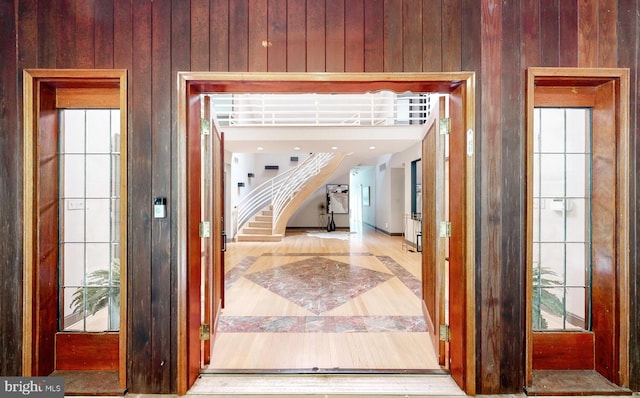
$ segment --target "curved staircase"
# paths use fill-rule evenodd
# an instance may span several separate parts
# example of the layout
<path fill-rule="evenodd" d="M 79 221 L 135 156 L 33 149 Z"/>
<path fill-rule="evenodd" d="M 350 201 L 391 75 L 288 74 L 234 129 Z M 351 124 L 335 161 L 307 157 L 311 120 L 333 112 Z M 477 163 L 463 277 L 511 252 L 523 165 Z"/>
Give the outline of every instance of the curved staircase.
<path fill-rule="evenodd" d="M 238 216 L 236 240 L 247 242 L 278 242 L 283 238 L 288 220 L 302 203 L 314 192 L 325 183 L 345 158 L 345 153 L 314 153 L 298 166 L 278 175 L 262 184 L 247 195 L 239 202 L 237 208 Z"/>

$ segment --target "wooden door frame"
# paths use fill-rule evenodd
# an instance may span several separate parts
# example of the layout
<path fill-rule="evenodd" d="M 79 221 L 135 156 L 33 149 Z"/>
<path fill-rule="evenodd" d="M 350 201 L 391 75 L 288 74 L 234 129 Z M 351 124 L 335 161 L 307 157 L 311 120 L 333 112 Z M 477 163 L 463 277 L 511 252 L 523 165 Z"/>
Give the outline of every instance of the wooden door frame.
<path fill-rule="evenodd" d="M 452 278 L 458 278 L 456 287 L 460 307 L 451 312 L 454 317 L 459 317 L 454 333 L 457 358 L 456 366 L 451 367 L 453 377 L 467 394 L 474 395 L 476 386 L 475 307 L 475 157 L 473 138 L 475 127 L 475 74 L 471 72 L 426 73 L 285 73 L 177 72 L 178 108 L 177 133 L 174 157 L 177 162 L 178 216 L 176 245 L 178 274 L 177 298 L 178 302 L 178 333 L 177 350 L 178 394 L 185 394 L 196 378 L 189 366 L 189 340 L 193 333 L 189 328 L 189 298 L 195 299 L 195 295 L 189 289 L 189 238 L 195 232 L 187 226 L 188 196 L 196 193 L 196 189 L 189 187 L 188 144 L 190 133 L 198 127 L 191 116 L 199 113 L 199 94 L 221 92 L 364 92 L 381 90 L 448 93 L 452 95 L 452 106 L 459 111 L 452 121 L 452 131 L 459 132 L 452 144 L 461 148 L 464 155 L 460 172 L 465 178 L 457 185 L 461 194 L 459 205 L 464 211 L 457 220 L 461 224 L 460 242 L 465 251 L 461 255 L 461 268 L 453 273 Z"/>
<path fill-rule="evenodd" d="M 595 339 L 595 347 L 592 359 L 594 368 L 598 371 L 598 361 L 605 361 L 607 370 L 600 372 L 614 383 L 627 387 L 629 381 L 629 229 L 629 144 L 629 70 L 620 68 L 540 68 L 529 68 L 527 72 L 526 120 L 526 142 L 527 176 L 533 176 L 533 109 L 539 104 L 570 103 L 574 106 L 594 107 L 594 119 L 596 111 L 595 103 L 599 103 L 599 88 L 605 87 L 612 110 L 611 119 L 605 123 L 615 122 L 609 127 L 613 133 L 611 149 L 607 148 L 609 152 L 598 156 L 594 147 L 594 158 L 604 159 L 606 164 L 610 161 L 613 166 L 606 165 L 601 168 L 613 177 L 615 187 L 612 191 L 614 208 L 608 210 L 612 219 L 608 234 L 613 237 L 598 246 L 613 246 L 612 267 L 597 282 L 594 277 L 593 288 L 611 296 L 606 304 L 606 314 L 594 319 L 594 334 L 578 337 Z M 533 261 L 533 230 L 532 226 L 533 208 L 533 178 L 527 178 L 526 197 L 527 205 L 526 248 L 527 252 L 526 263 L 527 270 L 526 331 L 527 346 L 526 365 L 526 384 L 531 385 L 533 377 L 534 343 L 553 339 L 557 341 L 563 337 L 559 334 L 532 333 Z M 605 333 L 604 339 L 598 336 L 597 331 L 603 329 L 613 328 Z M 612 201 L 607 198 L 599 202 Z M 560 341 L 559 346 L 567 345 Z"/>
<path fill-rule="evenodd" d="M 42 101 L 48 101 L 47 108 L 50 112 L 70 105 L 62 99 L 80 99 L 81 104 L 89 100 L 94 107 L 120 107 L 121 152 L 121 206 L 120 210 L 121 236 L 120 266 L 121 270 L 120 293 L 120 329 L 118 333 L 118 366 L 120 387 L 126 388 L 127 306 L 127 171 L 127 70 L 103 69 L 80 70 L 76 69 L 26 69 L 23 73 L 23 90 L 24 94 L 23 109 L 24 168 L 23 183 L 23 223 L 24 227 L 23 248 L 24 255 L 23 268 L 23 339 L 22 366 L 23 376 L 38 375 L 55 367 L 55 359 L 49 358 L 54 342 L 51 325 L 45 330 L 41 329 L 43 313 L 40 292 L 41 286 L 37 285 L 42 267 L 42 249 L 39 244 L 40 236 L 41 215 L 37 211 L 42 193 L 50 195 L 49 201 L 54 201 L 51 192 L 42 192 L 39 171 L 42 166 L 38 161 L 39 133 L 45 131 L 54 131 L 57 138 L 57 117 L 46 120 L 41 118 Z M 103 89 L 108 90 L 118 89 L 118 99 L 111 103 L 104 103 Z M 57 248 L 54 254 L 47 253 L 50 259 L 45 266 L 57 268 Z M 49 294 L 58 294 L 58 281 L 54 280 Z M 56 202 L 51 208 L 59 208 Z M 44 322 L 52 323 L 52 317 Z M 41 361 L 47 361 L 41 369 Z M 64 92 L 73 94 L 65 97 Z M 48 351 L 45 356 L 40 355 Z"/>

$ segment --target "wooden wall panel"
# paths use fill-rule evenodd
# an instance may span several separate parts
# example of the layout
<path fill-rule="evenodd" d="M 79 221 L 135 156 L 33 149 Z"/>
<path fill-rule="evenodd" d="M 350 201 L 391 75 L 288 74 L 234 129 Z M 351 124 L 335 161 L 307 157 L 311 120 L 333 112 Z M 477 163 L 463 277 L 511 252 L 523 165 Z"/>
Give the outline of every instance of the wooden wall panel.
<path fill-rule="evenodd" d="M 326 67 L 325 60 L 325 56 L 326 48 L 325 44 L 326 30 L 326 4 L 325 0 L 307 1 L 306 24 L 306 35 L 307 39 L 306 50 L 306 70 L 309 72 L 324 72 Z"/>
<path fill-rule="evenodd" d="M 345 0 L 345 72 L 360 72 L 364 71 L 364 5 L 363 0 Z"/>
<path fill-rule="evenodd" d="M 578 5 L 578 65 L 582 67 L 597 67 L 597 59 L 598 45 L 597 41 L 598 33 L 598 25 L 597 21 L 598 15 L 598 6 L 597 2 L 591 1 L 579 0 Z"/>
<path fill-rule="evenodd" d="M 94 69 L 95 61 L 95 53 L 94 0 L 83 0 L 76 2 L 75 11 L 76 26 L 73 35 L 76 45 L 77 58 L 75 61 L 75 67 L 87 69 Z"/>
<path fill-rule="evenodd" d="M 523 0 L 521 3 L 521 41 L 522 41 L 520 54 L 522 59 L 522 67 L 526 68 L 530 66 L 536 66 L 540 65 L 540 4 L 539 0 Z"/>
<path fill-rule="evenodd" d="M 249 11 L 248 54 L 248 64 L 249 70 L 259 72 L 267 72 L 267 55 L 268 51 L 267 30 L 267 2 L 263 0 L 249 0 Z"/>
<path fill-rule="evenodd" d="M 114 62 L 114 44 L 113 40 L 114 36 L 114 0 L 101 0 L 94 3 L 95 13 L 95 67 L 104 69 L 113 68 Z"/>
<path fill-rule="evenodd" d="M 229 70 L 236 72 L 248 72 L 248 0 L 235 0 L 229 2 L 229 51 L 228 55 L 229 59 Z"/>
<path fill-rule="evenodd" d="M 132 68 L 133 58 L 133 25 L 132 0 L 114 0 L 114 67 L 117 68 L 127 69 L 129 72 L 129 77 Z M 128 117 L 129 129 L 130 130 L 132 117 Z M 129 93 L 131 93 L 131 83 L 128 88 Z M 131 97 L 129 94 L 129 104 L 131 104 Z M 130 114 L 134 111 L 132 109 Z"/>
<path fill-rule="evenodd" d="M 3 204 L 3 209 L 0 213 L 0 236 L 4 237 L 0 242 L 0 315 L 0 369 L 0 374 L 8 376 L 19 376 L 22 371 L 22 259 L 22 232 L 21 223 L 15 221 L 21 219 L 22 203 L 22 158 L 21 154 L 22 138 L 19 133 L 21 124 L 16 111 L 19 103 L 16 99 L 19 88 L 16 72 L 18 68 L 18 50 L 16 45 L 8 45 L 3 43 L 0 47 L 0 57 L 3 61 L 0 70 L 0 129 L 3 133 L 0 137 L 0 158 L 4 159 L 0 169 L 0 179 L 5 187 L 9 185 L 14 189 L 0 189 L 0 200 Z M 15 4 L 13 0 L 0 0 L 0 38 L 16 37 Z"/>
<path fill-rule="evenodd" d="M 195 51 L 191 51 L 191 69 L 195 71 L 208 71 L 210 62 L 209 42 L 210 36 L 210 7 L 209 0 L 191 0 L 190 7 L 186 7 L 182 4 L 174 4 L 175 8 L 179 6 L 187 12 L 190 16 L 189 24 L 180 24 L 180 26 L 190 26 L 190 47 Z M 168 39 L 169 49 L 172 40 L 171 31 L 165 27 L 157 27 L 171 34 Z"/>
<path fill-rule="evenodd" d="M 208 66 L 205 63 L 205 59 L 200 55 L 192 55 L 193 52 L 206 52 L 208 40 L 199 34 L 193 35 L 190 25 L 192 10 L 182 2 L 171 1 L 171 5 L 171 67 L 171 78 L 164 83 L 174 84 L 177 72 L 185 70 L 207 70 Z M 173 100 L 172 111 L 174 116 L 172 118 L 173 124 L 175 124 L 177 109 L 176 90 L 171 90 Z M 210 65 L 214 62 L 212 57 L 206 57 L 209 58 Z M 222 58 L 228 62 L 228 58 L 226 55 Z M 197 66 L 192 66 L 192 62 L 197 63 Z M 185 45 L 185 43 L 191 43 L 191 46 Z M 210 53 L 216 55 L 218 51 Z M 198 23 L 205 24 L 204 20 Z"/>
<path fill-rule="evenodd" d="M 559 66 L 568 67 L 576 66 L 578 57 L 578 47 L 577 30 L 578 26 L 577 3 L 575 0 L 569 1 L 560 1 L 559 7 L 559 31 L 560 43 Z"/>
<path fill-rule="evenodd" d="M 306 69 L 306 0 L 287 0 L 287 38 L 286 42 L 287 56 L 287 72 L 304 72 Z"/>
<path fill-rule="evenodd" d="M 617 34 L 617 0 L 599 0 L 598 21 L 598 67 L 617 67 L 617 44 L 616 40 Z M 622 51 L 626 51 L 629 49 L 623 48 Z"/>
<path fill-rule="evenodd" d="M 379 28 L 384 25 L 384 5 L 383 0 L 369 0 L 362 14 L 362 3 L 359 1 L 349 4 L 349 8 L 354 10 L 349 12 L 350 18 L 347 22 L 347 26 L 353 28 L 350 32 L 352 39 L 352 56 L 348 58 L 352 63 L 351 70 L 356 71 L 364 69 L 365 72 L 382 72 L 384 69 L 384 48 L 383 30 Z M 364 54 L 359 53 L 364 46 Z M 361 19 L 360 15 L 364 15 L 364 21 Z M 364 35 L 360 32 L 364 30 Z M 364 56 L 364 60 L 361 57 Z"/>
<path fill-rule="evenodd" d="M 210 70 L 213 71 L 229 71 L 229 0 L 220 1 L 210 1 L 210 27 Z"/>
<path fill-rule="evenodd" d="M 559 2 L 562 0 L 540 0 L 540 48 L 541 52 L 540 57 L 540 66 L 544 66 L 555 67 L 559 66 L 559 42 L 560 38 L 559 15 Z"/>
<path fill-rule="evenodd" d="M 150 133 L 151 139 L 147 144 L 150 150 L 151 170 L 150 190 L 145 193 L 147 206 L 144 201 L 137 203 L 140 208 L 152 209 L 153 197 L 167 197 L 167 203 L 173 203 L 171 192 L 171 140 L 172 136 L 171 121 L 171 95 L 175 83 L 171 76 L 171 30 L 166 28 L 172 21 L 172 0 L 155 0 L 152 4 L 151 90 L 153 94 L 150 99 L 151 128 Z M 171 216 L 161 219 L 153 219 L 150 210 L 146 215 L 150 220 L 151 275 L 150 298 L 151 329 L 151 364 L 166 363 L 166 366 L 157 366 L 150 371 L 150 391 L 170 391 L 175 385 L 174 361 L 167 360 L 167 347 L 171 347 L 171 343 L 177 339 L 175 329 L 170 327 L 170 320 L 167 314 L 172 307 L 172 297 L 165 292 L 172 290 L 171 244 Z M 189 15 L 189 2 L 181 1 L 175 6 L 184 8 L 184 14 Z M 205 69 L 208 65 L 208 57 L 195 57 Z"/>
<path fill-rule="evenodd" d="M 74 9 L 75 7 L 75 0 L 58 0 L 56 18 L 56 37 L 58 45 L 57 47 L 56 68 L 71 68 L 74 64 L 77 58 L 75 30 L 76 30 L 76 22 Z"/>
<path fill-rule="evenodd" d="M 423 25 L 422 29 L 423 55 L 423 71 L 428 72 L 437 72 L 442 70 L 442 26 L 449 21 L 443 21 L 442 12 L 442 3 L 437 1 L 435 2 L 422 2 L 422 17 Z M 472 41 L 474 36 L 466 36 L 466 41 Z M 475 20 L 480 21 L 476 18 L 471 19 Z M 462 22 L 461 26 L 466 26 Z M 464 70 L 471 70 L 469 69 L 461 68 Z"/>
<path fill-rule="evenodd" d="M 17 24 L 18 34 L 20 41 L 18 48 L 19 67 L 23 65 L 33 65 L 37 64 L 37 51 L 38 45 L 37 36 L 31 35 L 29 33 L 38 30 L 38 13 L 37 0 L 21 1 L 17 5 L 18 11 L 17 9 L 18 20 Z"/>
<path fill-rule="evenodd" d="M 526 305 L 526 268 L 517 265 L 525 264 L 525 216 L 526 204 L 523 200 L 525 196 L 525 186 L 522 176 L 526 174 L 525 142 L 522 135 L 517 133 L 524 124 L 523 114 L 525 94 L 525 82 L 519 49 L 522 42 L 518 33 L 521 14 L 519 2 L 503 2 L 502 11 L 501 62 L 500 91 L 501 104 L 500 127 L 502 138 L 500 159 L 503 186 L 500 192 L 501 202 L 502 257 L 500 275 L 502 309 L 499 315 L 499 321 L 501 330 L 500 343 L 502 352 L 500 362 L 500 378 L 492 383 L 499 383 L 496 391 L 505 391 L 520 392 L 512 386 L 520 385 L 525 376 L 524 368 L 511 366 L 514 363 L 525 363 L 526 355 L 526 341 L 522 332 L 526 327 L 523 311 Z"/>
<path fill-rule="evenodd" d="M 275 72 L 281 72 L 286 71 L 287 59 L 287 39 L 286 34 L 287 30 L 286 25 L 287 18 L 286 9 L 286 0 L 268 0 L 268 71 Z"/>
<path fill-rule="evenodd" d="M 384 49 L 384 72 L 398 72 L 402 71 L 402 41 L 403 37 L 402 30 L 402 0 L 384 0 L 384 41 L 383 45 Z"/>
<path fill-rule="evenodd" d="M 345 0 L 326 0 L 326 72 L 343 72 L 345 67 L 345 34 L 344 30 L 345 26 Z"/>
<path fill-rule="evenodd" d="M 57 60 L 57 14 L 49 11 L 52 9 L 57 9 L 58 5 L 58 0 L 52 0 L 47 7 L 38 7 L 38 24 L 37 31 L 31 32 L 31 35 L 36 36 L 38 41 L 37 48 L 37 55 L 38 59 L 37 63 L 29 65 L 30 67 L 49 68 L 55 68 Z M 23 36 L 20 40 L 25 39 Z"/>
<path fill-rule="evenodd" d="M 442 71 L 456 71 L 460 70 L 461 62 L 461 48 L 463 40 L 467 40 L 467 38 L 463 38 L 461 34 L 462 26 L 461 27 L 462 4 L 462 0 L 442 0 L 442 25 L 443 29 L 441 37 L 442 39 Z"/>
<path fill-rule="evenodd" d="M 403 71 L 408 72 L 420 72 L 423 70 L 422 63 L 422 45 L 423 41 L 422 22 L 422 4 L 421 0 L 403 0 L 403 36 L 402 40 L 403 46 Z"/>
<path fill-rule="evenodd" d="M 128 177 L 130 208 L 129 221 L 128 266 L 128 304 L 129 334 L 132 338 L 128 354 L 128 360 L 131 365 L 128 375 L 128 384 L 143 393 L 157 391 L 155 374 L 162 369 L 151 360 L 154 356 L 154 326 L 152 321 L 153 309 L 151 302 L 153 276 L 151 260 L 151 195 L 152 191 L 151 180 L 151 143 L 153 138 L 151 134 L 152 44 L 152 3 L 133 1 L 132 6 L 133 26 L 132 39 L 135 44 L 133 62 L 130 72 L 131 97 L 129 103 L 132 109 L 128 144 L 130 153 L 135 155 L 129 157 L 129 173 Z"/>
<path fill-rule="evenodd" d="M 500 321 L 503 299 L 502 278 L 504 271 L 504 262 L 508 260 L 503 258 L 502 243 L 504 237 L 501 226 L 503 221 L 502 206 L 501 174 L 503 165 L 502 152 L 502 136 L 500 126 L 502 99 L 501 98 L 501 83 L 503 75 L 503 65 L 501 48 L 502 30 L 502 7 L 499 2 L 482 2 L 482 11 L 483 28 L 481 33 L 482 61 L 481 103 L 492 103 L 491 107 L 483 110 L 480 140 L 482 151 L 479 155 L 481 159 L 480 181 L 483 187 L 493 187 L 477 192 L 480 202 L 480 217 L 482 221 L 481 229 L 475 232 L 480 240 L 480 270 L 479 281 L 480 297 L 478 302 L 481 309 L 477 323 L 479 329 L 480 361 L 477 365 L 482 376 L 477 379 L 478 391 L 490 394 L 500 392 L 501 365 L 502 353 L 504 347 L 502 325 Z"/>

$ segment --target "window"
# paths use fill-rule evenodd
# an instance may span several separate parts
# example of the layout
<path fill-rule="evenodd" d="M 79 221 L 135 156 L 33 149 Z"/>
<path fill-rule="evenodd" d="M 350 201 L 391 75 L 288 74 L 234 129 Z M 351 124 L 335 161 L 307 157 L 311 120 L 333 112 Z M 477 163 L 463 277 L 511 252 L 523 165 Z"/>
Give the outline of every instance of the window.
<path fill-rule="evenodd" d="M 591 228 L 591 110 L 587 108 L 534 108 L 533 177 L 533 330 L 590 330 Z"/>
<path fill-rule="evenodd" d="M 107 109 L 68 109 L 60 111 L 60 129 L 59 150 L 60 154 L 59 221 L 60 235 L 59 249 L 60 289 L 59 300 L 61 319 L 60 329 L 64 331 L 83 331 L 87 332 L 114 331 L 119 330 L 120 309 L 120 111 Z"/>

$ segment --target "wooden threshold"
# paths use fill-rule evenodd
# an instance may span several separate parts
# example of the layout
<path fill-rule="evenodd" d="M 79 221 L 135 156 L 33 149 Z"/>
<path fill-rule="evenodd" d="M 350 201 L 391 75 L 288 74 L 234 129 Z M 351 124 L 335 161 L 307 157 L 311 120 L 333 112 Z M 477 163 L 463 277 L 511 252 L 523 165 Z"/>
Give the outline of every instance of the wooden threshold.
<path fill-rule="evenodd" d="M 625 395 L 632 395 L 632 391 L 626 388 L 615 385 L 595 370 L 533 370 L 532 386 L 525 387 L 525 393 L 530 396 L 577 396 L 600 395 L 620 396 Z"/>
<path fill-rule="evenodd" d="M 186 397 L 209 396 L 213 390 L 217 396 L 270 397 L 297 397 L 301 398 L 340 397 L 418 397 L 439 397 L 465 396 L 464 392 L 459 388 L 450 376 L 442 375 L 365 375 L 361 374 L 347 375 L 289 375 L 268 374 L 254 375 L 220 375 L 200 376 Z"/>
<path fill-rule="evenodd" d="M 358 375 L 425 375 L 449 375 L 449 371 L 442 369 L 357 369 L 335 368 L 321 368 L 299 369 L 213 369 L 207 368 L 201 370 L 201 375 L 205 375 L 209 374 L 214 375 L 234 374 L 257 375 L 282 374 L 297 375 L 310 375 L 314 374 L 323 375 L 347 375 L 351 374 Z"/>
<path fill-rule="evenodd" d="M 49 376 L 56 377 L 64 377 L 65 396 L 125 396 L 126 390 L 120 386 L 118 370 L 112 371 L 73 370 L 56 370 Z"/>

